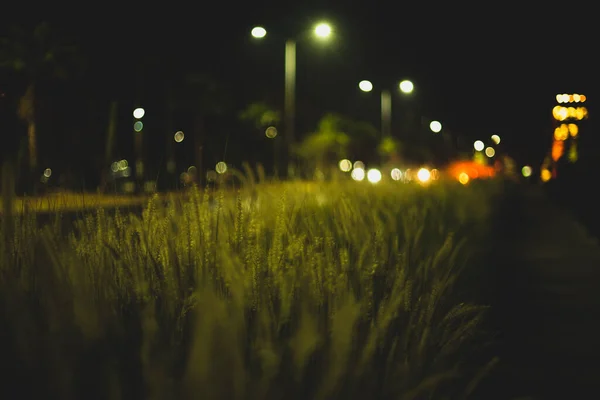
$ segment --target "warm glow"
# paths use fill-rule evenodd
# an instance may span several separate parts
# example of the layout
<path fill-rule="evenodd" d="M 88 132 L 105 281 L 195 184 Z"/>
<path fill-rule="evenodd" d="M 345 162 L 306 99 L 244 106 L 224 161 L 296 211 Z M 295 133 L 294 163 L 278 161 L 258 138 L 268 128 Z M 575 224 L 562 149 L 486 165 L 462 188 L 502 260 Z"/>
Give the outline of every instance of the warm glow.
<path fill-rule="evenodd" d="M 363 81 L 359 82 L 359 89 L 364 92 L 369 92 L 373 90 L 373 86 L 371 82 L 367 80 L 361 80 Z"/>
<path fill-rule="evenodd" d="M 567 139 L 569 135 L 569 129 L 567 124 L 561 124 L 561 125 L 555 128 L 554 135 L 554 139 L 558 141 L 563 141 Z"/>
<path fill-rule="evenodd" d="M 474 149 L 477 151 L 481 151 L 483 150 L 485 146 L 483 142 L 480 140 L 478 140 L 474 142 Z"/>
<path fill-rule="evenodd" d="M 526 165 L 525 167 L 524 165 L 521 171 L 523 176 L 527 178 L 531 176 L 532 172 L 532 168 L 530 166 Z"/>
<path fill-rule="evenodd" d="M 457 161 L 450 164 L 447 170 L 447 174 L 455 179 L 460 180 L 461 174 L 466 173 L 470 180 L 481 178 L 490 178 L 494 176 L 496 172 L 492 166 L 477 163 L 477 162 L 469 160 L 464 160 L 462 161 Z M 479 154 L 484 155 L 481 153 L 477 153 Z"/>
<path fill-rule="evenodd" d="M 461 184 L 466 185 L 469 181 L 470 179 L 468 174 L 464 172 L 462 172 L 461 174 L 460 172 L 458 179 Z"/>
<path fill-rule="evenodd" d="M 413 92 L 414 90 L 414 84 L 409 80 L 404 80 L 399 84 L 399 88 L 402 93 L 409 94 Z"/>
<path fill-rule="evenodd" d="M 578 135 L 579 131 L 579 129 L 577 125 L 573 123 L 572 123 L 568 125 L 568 131 L 571 137 L 575 137 Z"/>
<path fill-rule="evenodd" d="M 429 181 L 431 177 L 431 174 L 429 170 L 425 168 L 421 168 L 417 173 L 417 178 L 420 182 L 425 183 Z"/>
<path fill-rule="evenodd" d="M 556 98 L 557 103 L 563 104 L 570 103 L 581 103 L 586 101 L 586 97 L 585 95 L 577 94 L 558 94 L 557 93 Z"/>
<path fill-rule="evenodd" d="M 399 181 L 402 177 L 402 173 L 400 169 L 396 168 L 395 168 L 391 170 L 391 178 L 395 181 Z"/>
<path fill-rule="evenodd" d="M 555 140 L 553 143 L 552 147 L 551 154 L 552 159 L 556 162 L 557 161 L 563 156 L 564 152 L 564 141 Z"/>
<path fill-rule="evenodd" d="M 497 145 L 500 144 L 501 140 L 499 135 L 494 134 L 494 135 L 491 136 L 492 141 Z"/>
<path fill-rule="evenodd" d="M 184 139 L 185 136 L 183 131 L 177 131 L 174 135 L 174 141 L 178 143 L 181 143 Z"/>
<path fill-rule="evenodd" d="M 544 182 L 546 182 L 550 180 L 552 176 L 551 172 L 548 169 L 544 168 L 541 172 L 541 180 Z"/>
<path fill-rule="evenodd" d="M 256 26 L 258 27 L 254 27 L 251 31 L 251 35 L 255 38 L 259 38 L 257 39 L 263 38 L 265 37 L 267 33 L 266 29 L 260 26 Z"/>
<path fill-rule="evenodd" d="M 495 152 L 494 148 L 490 147 L 487 147 L 485 150 L 485 155 L 490 158 L 494 157 L 495 153 Z"/>

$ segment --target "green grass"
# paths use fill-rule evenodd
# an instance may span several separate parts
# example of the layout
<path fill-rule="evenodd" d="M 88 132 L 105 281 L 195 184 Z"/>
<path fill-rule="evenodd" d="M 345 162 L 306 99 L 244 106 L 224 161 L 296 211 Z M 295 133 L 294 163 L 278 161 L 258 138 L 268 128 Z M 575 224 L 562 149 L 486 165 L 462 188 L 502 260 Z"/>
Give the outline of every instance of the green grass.
<path fill-rule="evenodd" d="M 486 338 L 479 327 L 487 307 L 471 304 L 461 270 L 486 268 L 479 253 L 501 184 L 490 182 L 465 187 L 447 182 L 427 188 L 411 185 L 341 183 L 248 185 L 236 192 L 194 190 L 188 200 L 150 201 L 141 216 L 119 212 L 111 216 L 103 208 L 89 214 L 65 231 L 59 212 L 52 223 L 39 230 L 33 214 L 18 215 L 3 224 L 0 270 L 1 386 L 21 398 L 100 399 L 425 399 L 461 398 L 471 392 L 488 366 L 474 355 Z"/>

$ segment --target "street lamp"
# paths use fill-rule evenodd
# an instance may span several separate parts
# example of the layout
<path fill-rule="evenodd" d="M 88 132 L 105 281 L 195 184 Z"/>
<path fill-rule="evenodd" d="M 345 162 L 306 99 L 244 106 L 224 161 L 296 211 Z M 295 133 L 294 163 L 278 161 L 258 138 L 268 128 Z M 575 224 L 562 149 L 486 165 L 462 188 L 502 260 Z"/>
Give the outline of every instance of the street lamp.
<path fill-rule="evenodd" d="M 383 90 L 381 93 L 381 122 L 382 136 L 387 137 L 391 135 L 392 104 L 392 98 L 390 90 Z M 414 86 L 411 81 L 405 80 L 400 83 L 399 86 L 401 92 L 407 95 L 413 92 Z M 369 80 L 361 80 L 358 85 L 359 89 L 364 92 L 371 92 L 374 86 Z M 407 86 L 407 81 L 410 85 L 410 87 Z"/>
<path fill-rule="evenodd" d="M 438 121 L 437 121 L 433 120 L 435 121 L 431 121 L 429 126 L 431 131 L 434 133 L 439 133 L 442 129 L 442 124 Z"/>
<path fill-rule="evenodd" d="M 413 92 L 414 88 L 414 84 L 409 80 L 404 80 L 399 83 L 399 88 L 401 91 L 402 92 L 406 94 L 410 94 Z"/>
<path fill-rule="evenodd" d="M 285 136 L 287 140 L 288 151 L 291 149 L 295 141 L 295 97 L 296 75 L 296 39 L 288 39 L 285 43 L 285 64 L 284 68 L 285 72 L 284 115 Z M 321 22 L 314 26 L 314 35 L 319 39 L 324 40 L 329 38 L 332 34 L 332 27 L 327 23 Z M 268 34 L 264 27 L 258 26 L 251 29 L 251 35 L 257 39 L 262 39 Z"/>

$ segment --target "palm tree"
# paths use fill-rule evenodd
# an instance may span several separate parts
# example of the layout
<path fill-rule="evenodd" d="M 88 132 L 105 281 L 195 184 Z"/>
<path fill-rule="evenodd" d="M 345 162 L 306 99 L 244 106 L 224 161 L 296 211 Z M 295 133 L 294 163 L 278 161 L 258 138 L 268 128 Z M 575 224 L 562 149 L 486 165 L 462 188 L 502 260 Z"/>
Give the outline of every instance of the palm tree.
<path fill-rule="evenodd" d="M 38 100 L 37 91 L 39 84 L 48 78 L 66 78 L 67 74 L 66 65 L 71 61 L 76 60 L 74 47 L 62 45 L 53 40 L 49 23 L 40 23 L 31 31 L 15 26 L 11 27 L 7 37 L 0 38 L 0 67 L 7 68 L 22 76 L 26 83 L 26 89 L 20 99 L 17 112 L 20 119 L 24 121 L 27 125 L 28 161 L 30 171 L 34 172 L 37 167 L 37 104 Z"/>

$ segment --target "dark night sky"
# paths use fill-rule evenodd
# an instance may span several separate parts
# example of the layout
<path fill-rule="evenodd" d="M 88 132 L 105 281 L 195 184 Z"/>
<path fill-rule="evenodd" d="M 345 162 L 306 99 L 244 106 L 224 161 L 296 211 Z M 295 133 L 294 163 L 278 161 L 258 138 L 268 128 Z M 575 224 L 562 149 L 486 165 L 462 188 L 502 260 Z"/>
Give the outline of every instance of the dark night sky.
<path fill-rule="evenodd" d="M 378 87 L 394 89 L 402 78 L 409 78 L 415 82 L 417 98 L 427 115 L 442 122 L 444 127 L 473 139 L 489 137 L 493 133 L 500 134 L 507 149 L 521 162 L 539 163 L 548 148 L 551 135 L 551 110 L 558 92 L 573 92 L 587 94 L 592 116 L 588 130 L 592 130 L 595 96 L 598 92 L 598 79 L 591 73 L 598 72 L 591 20 L 574 10 L 502 5 L 492 6 L 489 1 L 462 8 L 455 3 L 420 2 L 417 7 L 398 2 L 299 1 L 294 3 L 280 2 L 215 3 L 197 2 L 184 6 L 149 10 L 145 4 L 123 10 L 113 7 L 96 10 L 53 11 L 43 15 L 67 38 L 78 42 L 90 60 L 85 87 L 89 96 L 104 99 L 115 97 L 132 98 L 135 92 L 135 75 L 143 64 L 143 97 L 148 104 L 160 104 L 167 68 L 207 72 L 236 94 L 234 104 L 239 105 L 264 98 L 281 103 L 283 84 L 283 39 L 308 31 L 315 21 L 326 20 L 335 27 L 335 39 L 326 45 L 307 41 L 298 43 L 298 116 L 300 125 L 314 126 L 316 115 L 329 111 L 349 112 L 358 108 L 378 107 L 376 95 L 370 99 L 357 89 L 358 80 L 369 79 Z M 262 25 L 270 32 L 265 42 L 255 43 L 248 36 L 253 25 Z M 3 14 L 0 24 L 17 22 L 15 15 Z"/>

